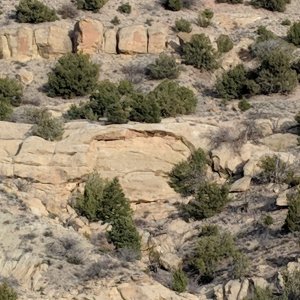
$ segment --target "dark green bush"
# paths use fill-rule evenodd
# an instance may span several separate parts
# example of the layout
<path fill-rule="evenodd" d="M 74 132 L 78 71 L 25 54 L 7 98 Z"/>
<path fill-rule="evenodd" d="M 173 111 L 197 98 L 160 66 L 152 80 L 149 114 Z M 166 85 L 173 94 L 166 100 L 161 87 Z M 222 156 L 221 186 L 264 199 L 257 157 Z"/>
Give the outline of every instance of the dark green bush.
<path fill-rule="evenodd" d="M 64 98 L 71 98 L 75 96 L 83 96 L 88 94 L 93 91 L 96 85 L 98 79 L 99 69 L 98 65 L 91 62 L 88 55 L 80 53 L 69 53 L 60 58 L 57 63 L 53 70 L 48 76 L 48 93 L 50 97 L 61 96 Z"/>
<path fill-rule="evenodd" d="M 116 15 L 110 22 L 114 25 L 116 26 L 120 24 L 120 20 Z"/>
<path fill-rule="evenodd" d="M 130 14 L 131 12 L 131 5 L 127 2 L 128 3 L 124 3 L 119 6 L 117 10 L 122 13 L 126 14 Z"/>
<path fill-rule="evenodd" d="M 192 30 L 191 22 L 190 22 L 187 20 L 182 18 L 175 21 L 175 30 L 178 32 L 185 32 L 190 33 Z"/>
<path fill-rule="evenodd" d="M 238 106 L 241 111 L 244 112 L 250 109 L 252 106 L 247 100 L 243 99 L 244 100 L 239 101 Z"/>
<path fill-rule="evenodd" d="M 195 194 L 199 188 L 199 187 L 205 180 L 206 173 L 207 169 L 208 160 L 207 156 L 203 150 L 199 148 L 199 149 L 194 152 L 186 161 L 183 161 L 175 165 L 169 175 L 170 180 L 169 183 L 172 188 L 183 196 L 189 196 Z"/>
<path fill-rule="evenodd" d="M 79 106 L 72 104 L 69 109 L 64 116 L 67 120 L 85 119 L 95 121 L 99 118 L 98 117 L 93 111 L 88 102 L 87 104 L 84 103 L 79 105 Z"/>
<path fill-rule="evenodd" d="M 126 104 L 127 103 L 122 102 L 118 101 L 120 102 L 113 103 L 108 106 L 106 110 L 107 121 L 110 123 L 115 124 L 124 124 L 128 122 L 129 118 L 129 110 Z"/>
<path fill-rule="evenodd" d="M 233 46 L 234 46 L 232 41 L 228 35 L 221 34 L 216 41 L 219 53 L 226 53 L 232 50 Z"/>
<path fill-rule="evenodd" d="M 298 77 L 296 71 L 291 69 L 291 58 L 288 53 L 284 53 L 283 51 L 272 51 L 264 58 L 260 67 L 257 71 L 257 77 L 256 81 L 260 86 L 260 92 L 263 94 L 280 93 L 284 93 L 284 94 L 292 92 L 296 87 L 298 83 Z"/>
<path fill-rule="evenodd" d="M 17 293 L 5 282 L 0 284 L 0 300 L 15 300 L 19 297 L 17 297 Z"/>
<path fill-rule="evenodd" d="M 62 138 L 64 132 L 63 123 L 60 119 L 56 118 L 52 118 L 51 113 L 45 110 L 40 110 L 42 111 L 37 112 L 36 119 L 36 124 L 32 127 L 31 131 L 31 135 L 36 136 L 38 136 L 46 140 L 52 141 L 59 140 Z"/>
<path fill-rule="evenodd" d="M 185 87 L 181 86 L 177 83 L 169 80 L 165 80 L 157 86 L 153 91 L 149 93 L 148 98 L 149 96 L 149 101 L 155 101 L 160 108 L 162 118 L 163 117 L 174 117 L 178 115 L 190 114 L 195 111 L 197 100 L 192 90 Z"/>
<path fill-rule="evenodd" d="M 211 21 L 214 15 L 214 12 L 210 9 L 206 9 L 202 11 L 198 14 L 197 20 L 196 18 L 196 23 L 198 26 L 206 28 L 207 27 L 211 24 Z"/>
<path fill-rule="evenodd" d="M 98 12 L 100 8 L 102 8 L 108 0 L 76 0 L 77 2 L 77 8 L 80 9 L 87 10 L 95 12 Z"/>
<path fill-rule="evenodd" d="M 160 54 L 153 64 L 149 64 L 146 69 L 147 74 L 148 74 L 151 79 L 166 79 L 164 78 L 171 79 L 175 79 L 179 76 L 180 70 L 180 68 L 176 62 L 175 58 L 166 54 L 162 53 L 164 54 Z"/>
<path fill-rule="evenodd" d="M 257 8 L 263 8 L 271 11 L 275 11 L 284 12 L 286 8 L 286 4 L 289 3 L 289 0 L 251 0 L 250 4 Z"/>
<path fill-rule="evenodd" d="M 178 269 L 172 273 L 172 289 L 177 292 L 180 293 L 185 292 L 188 283 L 188 279 L 185 273 L 182 269 Z"/>
<path fill-rule="evenodd" d="M 182 9 L 183 6 L 182 1 L 183 0 L 166 0 L 165 5 L 166 9 L 174 11 L 178 11 Z"/>
<path fill-rule="evenodd" d="M 289 205 L 288 209 L 288 213 L 285 221 L 284 228 L 289 231 L 292 232 L 300 231 L 300 190 L 298 190 L 297 193 L 288 197 L 288 205 Z"/>
<path fill-rule="evenodd" d="M 228 198 L 229 191 L 228 186 L 224 185 L 221 186 L 215 183 L 204 182 L 199 186 L 193 199 L 187 204 L 182 207 L 183 212 L 186 217 L 191 218 L 196 220 L 200 220 L 211 217 L 218 213 L 220 213 L 229 201 L 229 196 Z"/>
<path fill-rule="evenodd" d="M 263 223 L 265 226 L 269 226 L 273 224 L 274 222 L 274 220 L 272 216 L 268 215 L 266 215 L 265 217 L 264 215 Z"/>
<path fill-rule="evenodd" d="M 216 52 L 211 43 L 209 38 L 203 34 L 196 34 L 192 36 L 191 41 L 184 44 L 182 48 L 184 62 L 189 65 L 192 65 L 197 68 L 201 70 L 212 70 L 217 68 L 218 64 L 216 60 Z"/>
<path fill-rule="evenodd" d="M 281 299 L 279 300 L 296 300 L 300 299 L 300 271 L 298 270 L 296 270 L 292 272 L 285 275 L 284 278 L 284 291 Z"/>
<path fill-rule="evenodd" d="M 139 93 L 136 93 L 129 96 L 128 100 L 127 100 L 130 106 L 130 109 L 129 118 L 131 121 L 149 123 L 159 123 L 161 120 L 161 109 L 157 101 L 153 101 L 153 99 L 152 98 Z"/>
<path fill-rule="evenodd" d="M 255 287 L 253 292 L 251 296 L 249 296 L 242 300 L 275 300 L 275 299 L 270 289 L 268 288 L 264 289 L 259 287 Z"/>
<path fill-rule="evenodd" d="M 35 23 L 50 22 L 58 20 L 58 18 L 54 9 L 51 9 L 47 6 L 38 0 L 20 0 L 19 4 L 16 7 L 16 18 L 18 22 L 23 23 Z"/>
<path fill-rule="evenodd" d="M 16 79 L 4 78 L 0 78 L 0 101 L 5 101 L 13 106 L 19 106 L 21 102 L 21 99 L 23 94 L 23 90 L 22 86 L 19 81 L 15 80 Z"/>
<path fill-rule="evenodd" d="M 288 41 L 292 43 L 297 46 L 300 46 L 300 22 L 295 22 L 290 28 L 288 31 L 287 37 Z"/>
<path fill-rule="evenodd" d="M 269 30 L 264 26 L 260 25 L 262 26 L 259 26 L 256 32 L 258 36 L 257 35 L 256 42 L 257 43 L 261 42 L 278 38 L 273 32 Z"/>
<path fill-rule="evenodd" d="M 78 213 L 84 216 L 91 221 L 101 221 L 112 225 L 112 229 L 108 233 L 109 240 L 114 244 L 117 249 L 129 249 L 139 253 L 140 251 L 140 238 L 132 218 L 132 211 L 130 207 L 129 201 L 125 196 L 119 182 L 116 178 L 111 181 L 103 180 L 96 172 L 88 176 L 83 195 L 78 196 L 78 198 L 75 207 Z"/>
<path fill-rule="evenodd" d="M 200 281 L 205 283 L 211 281 L 215 276 L 215 274 L 218 269 L 220 265 L 230 258 L 235 257 L 238 252 L 234 243 L 232 236 L 228 233 L 220 233 L 218 230 L 216 233 L 209 235 L 201 236 L 198 241 L 192 255 L 190 259 L 190 263 L 193 268 L 199 272 L 200 277 Z"/>
<path fill-rule="evenodd" d="M 218 78 L 216 84 L 216 89 L 220 97 L 227 99 L 239 99 L 245 96 L 251 96 L 256 94 L 259 92 L 259 88 L 258 84 L 256 84 L 254 80 L 250 79 L 249 73 L 242 64 L 240 64 L 223 74 L 222 77 Z"/>
<path fill-rule="evenodd" d="M 4 121 L 9 120 L 9 118 L 13 112 L 13 108 L 12 108 L 11 104 L 6 101 L 4 101 L 0 100 L 0 121 Z"/>

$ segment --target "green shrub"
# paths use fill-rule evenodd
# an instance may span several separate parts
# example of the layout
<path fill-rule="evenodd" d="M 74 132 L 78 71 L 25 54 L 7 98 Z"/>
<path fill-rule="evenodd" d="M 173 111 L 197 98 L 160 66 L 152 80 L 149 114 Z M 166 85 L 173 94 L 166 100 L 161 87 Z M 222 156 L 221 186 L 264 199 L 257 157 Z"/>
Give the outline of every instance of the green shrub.
<path fill-rule="evenodd" d="M 129 118 L 131 121 L 149 123 L 159 123 L 161 120 L 161 109 L 157 101 L 153 101 L 153 99 L 152 98 L 139 93 L 135 93 L 135 94 L 130 95 L 128 100 L 127 100 L 130 106 L 130 109 Z"/>
<path fill-rule="evenodd" d="M 293 91 L 296 87 L 298 83 L 298 77 L 296 71 L 291 69 L 291 58 L 288 54 L 281 51 L 272 51 L 264 58 L 260 67 L 257 71 L 257 77 L 256 81 L 260 86 L 260 90 L 262 94 L 281 93 L 285 94 Z"/>
<path fill-rule="evenodd" d="M 188 279 L 184 271 L 181 270 L 183 269 L 178 269 L 172 273 L 172 289 L 177 292 L 180 293 L 185 292 L 188 283 Z"/>
<path fill-rule="evenodd" d="M 217 233 L 200 237 L 193 252 L 190 263 L 193 268 L 199 272 L 200 277 L 200 281 L 205 283 L 211 281 L 215 276 L 215 274 L 221 264 L 224 266 L 225 261 L 229 258 L 233 258 L 238 252 L 235 246 L 234 241 L 232 237 L 229 233 L 221 233 L 218 231 Z"/>
<path fill-rule="evenodd" d="M 300 231 L 300 190 L 298 190 L 297 193 L 288 197 L 288 213 L 285 221 L 284 228 L 289 231 L 292 232 Z"/>
<path fill-rule="evenodd" d="M 96 172 L 88 176 L 83 195 L 78 196 L 75 208 L 79 214 L 84 216 L 91 221 L 101 221 L 112 225 L 112 229 L 108 233 L 109 240 L 114 244 L 117 249 L 124 249 L 124 248 L 132 250 L 136 252 L 140 252 L 140 238 L 132 218 L 132 211 L 128 200 L 125 196 L 119 182 L 116 178 L 111 181 L 103 180 Z"/>
<path fill-rule="evenodd" d="M 274 222 L 274 220 L 272 216 L 268 215 L 267 215 L 266 216 L 265 215 L 263 219 L 263 223 L 265 226 L 269 226 L 273 224 Z"/>
<path fill-rule="evenodd" d="M 289 0 L 251 0 L 250 4 L 257 8 L 263 8 L 271 11 L 275 11 L 284 12 L 286 8 L 286 4 L 287 4 Z"/>
<path fill-rule="evenodd" d="M 166 79 L 164 78 L 171 79 L 175 79 L 179 76 L 180 70 L 180 69 L 174 57 L 168 55 L 163 53 L 164 54 L 160 54 L 153 64 L 149 64 L 146 69 L 147 74 L 148 74 L 151 79 Z"/>
<path fill-rule="evenodd" d="M 37 116 L 36 124 L 32 127 L 31 131 L 31 135 L 36 136 L 38 136 L 46 140 L 52 141 L 59 140 L 62 138 L 64 132 L 63 123 L 60 119 L 56 118 L 52 118 L 51 113 L 45 110 L 41 110 Z"/>
<path fill-rule="evenodd" d="M 124 124 L 128 122 L 129 117 L 129 113 L 126 103 L 116 102 L 117 103 L 113 103 L 107 107 L 106 112 L 107 120 L 109 123 L 116 124 Z"/>
<path fill-rule="evenodd" d="M 186 217 L 191 218 L 196 220 L 200 220 L 211 217 L 218 213 L 220 213 L 229 201 L 229 196 L 228 198 L 229 191 L 228 186 L 224 185 L 219 185 L 215 183 L 204 182 L 199 186 L 193 199 L 189 201 L 190 202 L 183 206 L 182 207 L 183 212 Z"/>
<path fill-rule="evenodd" d="M 288 31 L 287 37 L 288 41 L 292 43 L 297 46 L 300 46 L 300 22 L 295 22 L 290 28 Z"/>
<path fill-rule="evenodd" d="M 291 171 L 289 166 L 278 156 L 276 155 L 272 155 L 274 156 L 267 156 L 261 159 L 259 166 L 262 170 L 258 175 L 257 178 L 261 183 L 276 183 L 280 184 L 285 183 L 290 184 L 293 180 L 294 174 L 295 173 Z"/>
<path fill-rule="evenodd" d="M 13 108 L 12 108 L 11 104 L 6 101 L 0 100 L 0 121 L 4 121 L 9 120 L 10 117 L 13 112 Z"/>
<path fill-rule="evenodd" d="M 288 273 L 288 274 L 284 276 L 284 291 L 282 296 L 282 300 L 295 300 L 300 299 L 300 271 L 298 270 L 293 271 L 295 272 Z"/>
<path fill-rule="evenodd" d="M 75 96 L 83 96 L 88 94 L 94 89 L 98 79 L 99 69 L 98 65 L 91 62 L 88 55 L 80 53 L 69 53 L 60 58 L 57 63 L 53 70 L 48 76 L 48 94 L 50 97 L 61 96 L 64 98 L 71 98 Z"/>
<path fill-rule="evenodd" d="M 219 53 L 226 53 L 233 49 L 233 43 L 229 36 L 227 35 L 221 34 L 216 41 Z"/>
<path fill-rule="evenodd" d="M 66 120 L 72 120 L 85 119 L 95 121 L 99 118 L 98 117 L 93 111 L 89 104 L 81 103 L 79 106 L 72 104 L 69 109 L 64 116 Z"/>
<path fill-rule="evenodd" d="M 251 96 L 258 93 L 259 87 L 254 80 L 250 79 L 249 73 L 242 64 L 241 64 L 228 71 L 218 78 L 215 86 L 219 96 L 225 99 L 239 99 L 245 96 Z"/>
<path fill-rule="evenodd" d="M 289 19 L 284 19 L 281 23 L 281 25 L 285 26 L 289 26 L 293 24 L 291 22 Z"/>
<path fill-rule="evenodd" d="M 259 26 L 256 32 L 258 36 L 257 35 L 256 42 L 257 43 L 261 42 L 278 38 L 273 32 L 269 30 L 264 26 L 260 25 L 262 26 Z"/>
<path fill-rule="evenodd" d="M 173 11 L 178 11 L 182 9 L 183 5 L 181 0 L 166 0 L 165 5 L 166 9 Z"/>
<path fill-rule="evenodd" d="M 21 99 L 23 94 L 23 90 L 22 86 L 19 81 L 15 80 L 16 79 L 4 78 L 0 78 L 0 101 L 5 101 L 9 104 L 13 105 L 14 106 L 19 106 L 21 102 Z"/>
<path fill-rule="evenodd" d="M 104 5 L 108 0 L 76 0 L 77 2 L 77 8 L 80 9 L 96 12 L 98 12 L 100 8 L 102 8 Z"/>
<path fill-rule="evenodd" d="M 191 65 L 201 70 L 212 70 L 217 68 L 218 64 L 216 60 L 216 52 L 211 43 L 209 38 L 203 34 L 196 34 L 192 36 L 191 41 L 184 44 L 182 49 L 183 55 L 184 60 L 186 64 Z"/>
<path fill-rule="evenodd" d="M 58 18 L 54 9 L 51 9 L 44 4 L 38 0 L 20 0 L 19 4 L 16 7 L 16 18 L 18 22 L 23 23 L 35 23 L 50 22 L 58 20 Z"/>
<path fill-rule="evenodd" d="M 184 196 L 188 196 L 193 195 L 198 191 L 199 187 L 205 180 L 206 173 L 207 169 L 208 160 L 207 156 L 203 150 L 199 148 L 199 149 L 192 153 L 190 157 L 185 161 L 180 162 L 174 166 L 169 175 L 170 180 L 169 181 L 170 186 L 177 192 Z"/>
<path fill-rule="evenodd" d="M 243 299 L 244 300 L 275 300 L 271 291 L 269 288 L 263 289 L 265 288 L 255 287 L 252 295 Z"/>
<path fill-rule="evenodd" d="M 190 22 L 187 20 L 182 18 L 175 21 L 175 30 L 178 32 L 185 32 L 190 33 L 192 31 L 192 27 Z"/>
<path fill-rule="evenodd" d="M 121 80 L 118 85 L 118 90 L 121 95 L 130 95 L 134 93 L 135 93 L 133 84 L 131 84 L 133 83 L 127 80 Z"/>
<path fill-rule="evenodd" d="M 120 24 L 120 20 L 116 15 L 110 22 L 114 25 L 116 26 Z"/>
<path fill-rule="evenodd" d="M 196 23 L 198 26 L 206 28 L 207 27 L 211 24 L 211 21 L 214 15 L 214 12 L 210 9 L 205 9 L 205 10 L 199 13 L 197 19 L 196 18 Z"/>
<path fill-rule="evenodd" d="M 128 3 L 124 3 L 119 6 L 117 10 L 122 13 L 126 14 L 130 14 L 131 12 L 131 5 L 127 2 Z"/>
<path fill-rule="evenodd" d="M 116 85 L 108 80 L 105 80 L 98 83 L 90 97 L 90 106 L 93 111 L 97 116 L 102 117 L 106 115 L 106 111 L 109 106 L 114 104 L 120 101 L 121 97 L 121 95 Z"/>
<path fill-rule="evenodd" d="M 240 101 L 239 100 L 238 106 L 241 111 L 244 112 L 250 109 L 251 107 L 252 109 L 252 105 L 246 100 L 244 99 Z"/>
<path fill-rule="evenodd" d="M 0 300 L 15 300 L 19 297 L 17 297 L 17 293 L 5 282 L 1 284 L 0 285 Z"/>
<path fill-rule="evenodd" d="M 182 86 L 175 82 L 170 80 L 165 80 L 157 86 L 153 91 L 149 93 L 148 98 L 149 96 L 149 101 L 155 101 L 160 108 L 162 118 L 163 117 L 174 117 L 178 115 L 182 115 L 189 114 L 195 111 L 197 100 L 192 90 Z"/>

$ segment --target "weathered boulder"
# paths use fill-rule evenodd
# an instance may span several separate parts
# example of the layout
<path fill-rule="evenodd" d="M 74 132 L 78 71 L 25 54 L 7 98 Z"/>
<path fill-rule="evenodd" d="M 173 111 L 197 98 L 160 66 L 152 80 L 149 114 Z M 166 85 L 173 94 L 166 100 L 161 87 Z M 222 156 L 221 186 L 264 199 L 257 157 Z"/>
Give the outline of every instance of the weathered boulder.
<path fill-rule="evenodd" d="M 99 21 L 94 19 L 86 18 L 88 19 L 83 19 L 76 23 L 74 31 L 74 47 L 76 51 L 85 53 L 90 54 L 94 54 L 99 52 L 102 50 L 103 38 L 103 24 Z"/>
<path fill-rule="evenodd" d="M 104 52 L 107 53 L 112 54 L 116 54 L 117 52 L 117 33 L 115 29 L 107 29 L 104 34 Z"/>
<path fill-rule="evenodd" d="M 161 24 L 160 25 L 156 25 L 148 29 L 148 53 L 157 54 L 158 54 L 164 51 L 166 47 L 167 31 L 165 26 Z"/>
<path fill-rule="evenodd" d="M 28 85 L 31 84 L 34 78 L 33 73 L 25 69 L 21 69 L 20 72 L 19 70 L 16 76 L 24 85 Z"/>
<path fill-rule="evenodd" d="M 230 188 L 230 192 L 244 192 L 248 190 L 249 190 L 251 182 L 251 178 L 250 176 L 246 176 L 244 177 L 239 179 L 232 184 Z"/>
<path fill-rule="evenodd" d="M 119 42 L 118 43 L 118 50 L 120 53 L 129 54 L 142 54 L 147 53 L 147 45 L 148 43 L 147 32 L 146 28 L 142 25 L 134 25 L 130 26 L 124 27 L 119 30 L 118 37 Z"/>

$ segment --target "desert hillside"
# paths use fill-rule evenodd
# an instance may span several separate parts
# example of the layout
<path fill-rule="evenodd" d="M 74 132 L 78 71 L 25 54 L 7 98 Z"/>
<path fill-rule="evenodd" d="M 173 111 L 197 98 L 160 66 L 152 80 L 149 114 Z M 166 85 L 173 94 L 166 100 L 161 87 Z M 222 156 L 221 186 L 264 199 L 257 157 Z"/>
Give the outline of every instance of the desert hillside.
<path fill-rule="evenodd" d="M 300 20 L 300 0 L 135 0 L 1 0 L 0 5 L 0 296 L 0 300 L 33 299 L 84 300 L 300 300 Z"/>

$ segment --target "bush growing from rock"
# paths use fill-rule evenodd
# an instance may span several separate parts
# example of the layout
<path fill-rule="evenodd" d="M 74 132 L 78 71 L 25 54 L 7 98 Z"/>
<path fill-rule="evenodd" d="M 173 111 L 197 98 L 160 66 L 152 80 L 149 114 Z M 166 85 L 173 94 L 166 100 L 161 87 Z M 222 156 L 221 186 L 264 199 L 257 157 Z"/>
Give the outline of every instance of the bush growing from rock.
<path fill-rule="evenodd" d="M 182 115 L 189 114 L 195 111 L 197 100 L 192 90 L 182 86 L 175 82 L 170 80 L 165 80 L 157 86 L 154 90 L 150 92 L 148 96 L 150 101 L 155 101 L 160 108 L 161 116 L 164 117 L 174 117 L 178 115 Z"/>
<path fill-rule="evenodd" d="M 112 229 L 108 233 L 109 240 L 114 244 L 117 249 L 126 248 L 139 253 L 140 251 L 140 238 L 132 218 L 132 211 L 128 200 L 125 196 L 119 182 L 116 178 L 111 181 L 103 180 L 96 172 L 88 176 L 83 195 L 78 196 L 78 198 L 75 207 L 78 213 L 84 216 L 91 221 L 101 221 L 112 225 Z"/>
<path fill-rule="evenodd" d="M 189 33 L 193 30 L 192 29 L 191 23 L 187 20 L 182 18 L 175 21 L 175 30 L 179 32 L 185 32 Z"/>
<path fill-rule="evenodd" d="M 211 24 L 211 21 L 214 15 L 214 12 L 210 9 L 205 9 L 205 10 L 199 13 L 197 18 L 196 22 L 198 26 L 206 28 L 207 27 Z"/>
<path fill-rule="evenodd" d="M 110 21 L 113 25 L 115 25 L 116 26 L 120 24 L 121 23 L 119 18 L 116 16 Z"/>
<path fill-rule="evenodd" d="M 131 12 L 131 5 L 127 2 L 128 3 L 124 3 L 118 7 L 118 11 L 125 14 L 130 14 Z"/>
<path fill-rule="evenodd" d="M 259 85 L 255 83 L 255 81 L 251 79 L 249 73 L 242 64 L 241 64 L 228 71 L 218 78 L 215 86 L 218 93 L 220 97 L 230 100 L 231 99 L 238 99 L 244 96 L 251 96 L 257 94 L 259 91 Z"/>
<path fill-rule="evenodd" d="M 52 141 L 59 140 L 62 138 L 64 132 L 63 123 L 60 119 L 56 118 L 53 118 L 49 112 L 45 110 L 41 110 L 37 115 L 36 124 L 32 127 L 31 131 L 31 135 L 36 136 L 38 136 L 46 140 Z"/>
<path fill-rule="evenodd" d="M 287 54 L 281 51 L 273 51 L 264 58 L 260 67 L 257 71 L 257 77 L 256 81 L 260 86 L 260 91 L 262 94 L 281 93 L 286 94 L 292 92 L 296 87 L 298 83 L 298 77 L 296 71 L 291 69 L 291 57 Z"/>
<path fill-rule="evenodd" d="M 81 9 L 90 11 L 95 12 L 95 13 L 99 11 L 99 9 L 103 7 L 104 5 L 108 0 L 75 0 L 77 1 L 77 5 L 78 9 Z"/>
<path fill-rule="evenodd" d="M 174 166 L 169 175 L 170 180 L 169 183 L 172 188 L 183 196 L 189 196 L 195 194 L 199 187 L 205 180 L 206 173 L 207 169 L 208 160 L 207 156 L 203 150 L 199 148 L 199 149 L 194 152 L 190 156 L 186 161 L 183 161 Z"/>
<path fill-rule="evenodd" d="M 271 11 L 275 11 L 284 12 L 286 8 L 286 4 L 289 3 L 289 0 L 251 0 L 250 4 L 257 8 L 263 8 Z"/>
<path fill-rule="evenodd" d="M 227 185 L 219 185 L 215 183 L 203 182 L 198 188 L 195 194 L 193 199 L 189 201 L 190 202 L 182 207 L 183 212 L 187 218 L 191 218 L 196 220 L 200 220 L 214 216 L 216 214 L 221 212 L 225 206 L 229 201 L 228 193 L 229 195 L 229 190 Z"/>
<path fill-rule="evenodd" d="M 221 34 L 216 41 L 219 53 L 226 53 L 233 49 L 233 43 L 229 36 L 227 35 Z"/>
<path fill-rule="evenodd" d="M 188 283 L 188 279 L 185 273 L 182 269 L 178 269 L 172 273 L 172 289 L 177 292 L 180 293 L 185 292 Z"/>
<path fill-rule="evenodd" d="M 292 43 L 297 46 L 300 46 L 300 22 L 295 22 L 290 28 L 288 31 L 287 37 L 288 41 Z"/>
<path fill-rule="evenodd" d="M 244 112 L 250 109 L 252 106 L 247 100 L 243 99 L 244 100 L 239 101 L 238 106 L 241 111 Z"/>
<path fill-rule="evenodd" d="M 99 73 L 99 69 L 98 65 L 91 62 L 88 55 L 80 53 L 69 53 L 60 58 L 52 71 L 48 76 L 48 95 L 51 97 L 60 96 L 64 98 L 71 98 L 77 96 L 83 96 L 88 94 L 95 88 L 98 78 Z"/>
<path fill-rule="evenodd" d="M 211 43 L 209 38 L 203 34 L 196 34 L 192 36 L 191 41 L 184 44 L 182 48 L 184 62 L 188 65 L 192 65 L 197 68 L 201 70 L 213 70 L 217 68 L 218 64 L 216 60 L 216 52 Z"/>
<path fill-rule="evenodd" d="M 164 54 L 160 54 L 153 64 L 149 64 L 146 69 L 146 73 L 148 74 L 151 79 L 166 79 L 164 78 L 171 79 L 175 79 L 179 76 L 180 70 L 180 68 L 176 62 L 175 58 L 166 54 L 162 53 Z"/>
<path fill-rule="evenodd" d="M 287 231 L 292 232 L 296 232 L 300 231 L 300 190 L 298 190 L 296 194 L 293 195 L 288 197 L 288 213 L 285 222 L 284 227 Z"/>
<path fill-rule="evenodd" d="M 35 23 L 50 22 L 58 20 L 58 18 L 54 9 L 51 9 L 47 6 L 38 0 L 20 0 L 19 4 L 16 7 L 16 18 L 18 22 L 23 23 Z"/>
<path fill-rule="evenodd" d="M 19 297 L 17 297 L 17 293 L 5 282 L 0 284 L 0 300 L 15 300 Z"/>

